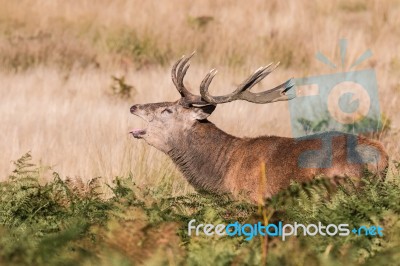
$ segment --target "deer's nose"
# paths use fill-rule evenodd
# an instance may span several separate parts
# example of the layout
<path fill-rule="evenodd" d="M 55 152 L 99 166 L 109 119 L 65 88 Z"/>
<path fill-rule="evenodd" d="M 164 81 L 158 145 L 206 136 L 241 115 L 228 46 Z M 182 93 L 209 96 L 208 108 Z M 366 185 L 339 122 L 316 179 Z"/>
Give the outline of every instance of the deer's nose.
<path fill-rule="evenodd" d="M 138 108 L 138 106 L 137 105 L 133 105 L 132 107 L 131 105 L 130 112 L 133 114 Z"/>

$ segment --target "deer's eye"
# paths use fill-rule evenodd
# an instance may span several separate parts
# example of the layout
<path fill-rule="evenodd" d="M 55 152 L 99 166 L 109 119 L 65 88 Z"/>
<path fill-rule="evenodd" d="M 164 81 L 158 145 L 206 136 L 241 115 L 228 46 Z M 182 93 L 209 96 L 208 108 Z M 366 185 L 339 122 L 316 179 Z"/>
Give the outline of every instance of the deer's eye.
<path fill-rule="evenodd" d="M 165 114 L 171 114 L 172 112 L 172 110 L 168 108 L 165 109 L 160 113 Z"/>

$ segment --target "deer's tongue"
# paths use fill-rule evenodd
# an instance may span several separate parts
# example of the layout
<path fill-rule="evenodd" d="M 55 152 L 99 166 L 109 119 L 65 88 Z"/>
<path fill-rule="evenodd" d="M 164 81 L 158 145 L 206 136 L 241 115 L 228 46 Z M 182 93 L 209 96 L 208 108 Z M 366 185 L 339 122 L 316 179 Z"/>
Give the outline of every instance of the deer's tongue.
<path fill-rule="evenodd" d="M 129 132 L 130 133 L 134 136 L 132 137 L 139 138 L 143 135 L 146 134 L 146 130 L 144 129 L 134 129 Z"/>

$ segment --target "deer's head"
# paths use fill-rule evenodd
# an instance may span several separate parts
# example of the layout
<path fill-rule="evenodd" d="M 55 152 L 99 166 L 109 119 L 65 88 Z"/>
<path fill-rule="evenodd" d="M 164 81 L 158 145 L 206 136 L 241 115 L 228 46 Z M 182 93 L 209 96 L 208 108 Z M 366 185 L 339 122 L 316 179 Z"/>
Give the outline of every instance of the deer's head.
<path fill-rule="evenodd" d="M 217 72 L 214 68 L 205 77 L 201 83 L 200 88 L 200 95 L 195 95 L 186 89 L 183 83 L 184 77 L 190 65 L 189 61 L 193 55 L 186 57 L 184 56 L 173 65 L 171 73 L 173 83 L 182 97 L 174 102 L 165 102 L 142 104 L 135 104 L 130 109 L 131 113 L 140 117 L 148 123 L 145 129 L 135 129 L 130 132 L 135 138 L 143 139 L 149 144 L 162 151 L 166 152 L 172 147 L 168 147 L 172 141 L 184 137 L 186 132 L 190 130 L 195 124 L 206 120 L 215 109 L 218 104 L 229 102 L 236 100 L 243 100 L 259 104 L 269 103 L 277 101 L 290 100 L 295 96 L 287 93 L 294 85 L 293 80 L 291 79 L 273 89 L 258 93 L 251 93 L 249 90 L 274 70 L 276 66 L 269 65 L 258 69 L 233 92 L 227 95 L 221 96 L 211 96 L 208 91 L 209 86 Z"/>

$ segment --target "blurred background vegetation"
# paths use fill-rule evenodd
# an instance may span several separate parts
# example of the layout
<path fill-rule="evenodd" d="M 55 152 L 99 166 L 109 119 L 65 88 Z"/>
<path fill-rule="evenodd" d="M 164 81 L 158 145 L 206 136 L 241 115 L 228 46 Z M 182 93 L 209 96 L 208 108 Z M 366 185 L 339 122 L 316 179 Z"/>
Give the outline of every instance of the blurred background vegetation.
<path fill-rule="evenodd" d="M 252 67 L 271 61 L 280 61 L 283 67 L 307 73 L 321 66 L 314 59 L 315 53 L 320 50 L 331 57 L 338 55 L 336 43 L 339 38 L 348 38 L 351 43 L 351 53 L 346 63 L 350 64 L 367 48 L 371 48 L 375 54 L 375 60 L 368 66 L 381 66 L 388 64 L 394 70 L 399 70 L 396 41 L 398 37 L 398 1 L 376 1 L 370 0 L 332 1 L 328 3 L 319 0 L 290 2 L 272 1 L 251 1 L 246 4 L 236 5 L 234 1 L 215 2 L 207 1 L 199 3 L 181 2 L 133 1 L 121 0 L 80 1 L 38 1 L 2 2 L 0 31 L 2 52 L 0 60 L 2 68 L 16 71 L 28 69 L 40 65 L 56 66 L 62 69 L 95 67 L 102 68 L 128 67 L 134 69 L 159 65 L 169 67 L 171 61 L 184 54 L 196 50 L 201 61 L 207 65 L 221 65 L 232 68 L 241 68 Z"/>

